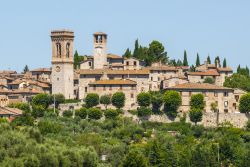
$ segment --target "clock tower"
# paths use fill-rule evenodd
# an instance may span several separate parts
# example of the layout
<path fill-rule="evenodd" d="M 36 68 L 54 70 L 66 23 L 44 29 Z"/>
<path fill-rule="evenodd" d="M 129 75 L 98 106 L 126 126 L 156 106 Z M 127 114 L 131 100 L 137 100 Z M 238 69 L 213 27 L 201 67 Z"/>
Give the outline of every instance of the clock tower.
<path fill-rule="evenodd" d="M 52 79 L 51 77 L 52 83 L 52 94 L 57 94 L 59 93 L 64 95 L 66 99 L 73 99 L 74 97 L 74 83 L 73 76 L 74 78 L 73 57 L 74 32 L 66 30 L 57 30 L 51 32 L 52 50 Z"/>
<path fill-rule="evenodd" d="M 107 46 L 106 47 L 107 43 L 107 34 L 106 34 L 102 32 L 98 32 L 93 34 L 94 40 L 94 54 L 93 52 L 94 60 L 94 69 L 102 69 L 106 67 L 107 67 L 107 56 L 106 52 Z"/>

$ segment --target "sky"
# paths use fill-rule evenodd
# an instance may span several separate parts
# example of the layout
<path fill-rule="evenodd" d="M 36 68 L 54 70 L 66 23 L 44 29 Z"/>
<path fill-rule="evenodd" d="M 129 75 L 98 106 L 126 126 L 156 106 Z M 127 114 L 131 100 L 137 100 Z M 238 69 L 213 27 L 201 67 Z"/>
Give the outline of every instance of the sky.
<path fill-rule="evenodd" d="M 75 49 L 81 54 L 91 55 L 93 51 L 93 42 L 92 35 L 94 32 L 101 31 L 108 34 L 108 53 L 112 53 L 122 55 L 128 47 L 133 50 L 135 40 L 138 39 L 141 45 L 146 46 L 153 40 L 157 40 L 163 43 L 170 59 L 183 59 L 183 53 L 186 48 L 187 51 L 189 64 L 194 64 L 198 52 L 203 63 L 209 53 L 212 60 L 216 56 L 220 56 L 221 59 L 226 58 L 229 65 L 235 69 L 240 63 L 243 66 L 250 65 L 250 0 L 133 0 L 35 0 L 0 0 L 0 70 L 16 70 L 21 72 L 26 64 L 32 69 L 40 67 L 51 67 L 51 47 L 50 34 L 51 30 L 62 29 L 69 29 L 75 32 Z"/>

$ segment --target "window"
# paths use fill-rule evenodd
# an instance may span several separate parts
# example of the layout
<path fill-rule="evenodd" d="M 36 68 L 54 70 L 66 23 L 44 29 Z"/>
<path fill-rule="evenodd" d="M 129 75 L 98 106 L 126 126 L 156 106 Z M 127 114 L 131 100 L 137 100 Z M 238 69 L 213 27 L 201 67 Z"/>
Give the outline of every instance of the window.
<path fill-rule="evenodd" d="M 129 62 L 127 60 L 126 65 L 129 66 Z"/>
<path fill-rule="evenodd" d="M 61 57 L 61 44 L 59 43 L 56 44 L 57 54 L 56 53 L 57 57 Z"/>
<path fill-rule="evenodd" d="M 67 43 L 66 46 L 66 57 L 69 58 L 70 54 L 70 43 Z"/>
<path fill-rule="evenodd" d="M 227 113 L 228 113 L 228 109 L 224 109 L 224 112 Z"/>
<path fill-rule="evenodd" d="M 189 96 L 192 96 L 192 92 L 190 90 L 189 92 Z"/>
<path fill-rule="evenodd" d="M 57 81 L 59 81 L 59 78 L 57 78 Z"/>
<path fill-rule="evenodd" d="M 237 107 L 236 103 L 233 103 L 233 107 L 234 107 L 236 111 Z"/>
<path fill-rule="evenodd" d="M 201 76 L 201 79 L 204 79 L 204 76 Z"/>
<path fill-rule="evenodd" d="M 151 81 L 153 81 L 153 77 L 151 77 Z"/>
<path fill-rule="evenodd" d="M 224 107 L 227 108 L 228 106 L 228 101 L 225 101 L 224 103 Z"/>
<path fill-rule="evenodd" d="M 182 91 L 180 91 L 180 95 L 182 96 Z"/>
<path fill-rule="evenodd" d="M 216 92 L 214 92 L 214 96 L 217 97 L 218 97 L 218 93 Z"/>
<path fill-rule="evenodd" d="M 92 65 L 92 63 L 90 61 L 89 64 L 90 68 Z"/>
<path fill-rule="evenodd" d="M 87 87 L 85 87 L 85 92 L 87 92 Z"/>
<path fill-rule="evenodd" d="M 240 101 L 239 100 L 239 95 L 235 95 L 236 102 Z"/>
<path fill-rule="evenodd" d="M 121 84 L 120 86 L 120 90 L 124 89 L 123 88 Z"/>
<path fill-rule="evenodd" d="M 228 92 L 224 92 L 224 97 L 228 97 Z"/>
<path fill-rule="evenodd" d="M 131 98 L 134 98 L 134 94 L 132 92 L 131 94 Z"/>
<path fill-rule="evenodd" d="M 158 81 L 160 81 L 160 77 L 158 77 Z"/>
<path fill-rule="evenodd" d="M 122 79 L 124 79 L 124 75 L 122 75 Z"/>
<path fill-rule="evenodd" d="M 94 85 L 93 88 L 93 90 L 96 90 L 96 85 Z"/>
<path fill-rule="evenodd" d="M 134 60 L 134 66 L 138 65 L 137 64 L 136 60 L 135 62 Z"/>
<path fill-rule="evenodd" d="M 135 90 L 135 86 L 133 84 L 131 87 L 131 90 Z"/>
<path fill-rule="evenodd" d="M 112 90 L 112 85 L 110 85 L 109 90 Z"/>
<path fill-rule="evenodd" d="M 106 85 L 104 85 L 103 89 L 105 92 L 106 88 Z"/>

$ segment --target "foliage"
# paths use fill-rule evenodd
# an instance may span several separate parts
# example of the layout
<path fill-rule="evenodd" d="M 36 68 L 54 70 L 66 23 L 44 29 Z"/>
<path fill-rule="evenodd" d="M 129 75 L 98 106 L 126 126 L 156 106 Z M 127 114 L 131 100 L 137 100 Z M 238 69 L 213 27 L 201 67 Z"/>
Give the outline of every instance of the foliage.
<path fill-rule="evenodd" d="M 64 104 L 71 103 L 77 103 L 81 102 L 81 100 L 75 99 L 65 99 L 64 103 L 63 101 Z"/>
<path fill-rule="evenodd" d="M 218 110 L 218 104 L 214 102 L 210 104 L 211 110 L 215 112 Z"/>
<path fill-rule="evenodd" d="M 113 119 L 113 120 L 117 118 L 119 114 L 117 110 L 112 109 L 108 109 L 104 111 L 105 118 L 109 119 Z"/>
<path fill-rule="evenodd" d="M 198 53 L 197 52 L 196 63 L 196 67 L 200 66 L 200 58 Z"/>
<path fill-rule="evenodd" d="M 91 93 L 87 94 L 87 95 L 85 99 L 86 107 L 89 108 L 96 106 L 99 104 L 99 95 L 95 93 Z"/>
<path fill-rule="evenodd" d="M 209 55 L 208 54 L 207 60 L 207 64 L 211 64 L 211 60 Z"/>
<path fill-rule="evenodd" d="M 28 65 L 25 65 L 24 69 L 23 70 L 23 74 L 26 74 L 24 73 L 29 72 L 29 68 Z"/>
<path fill-rule="evenodd" d="M 142 107 L 143 106 L 144 107 L 148 107 L 151 103 L 151 97 L 150 93 L 146 92 L 142 92 L 138 94 L 137 97 L 137 101 L 140 107 L 141 106 Z"/>
<path fill-rule="evenodd" d="M 30 113 L 30 107 L 28 103 L 13 103 L 11 104 L 7 107 L 13 108 L 17 108 L 25 112 L 26 113 Z"/>
<path fill-rule="evenodd" d="M 203 82 L 203 83 L 214 84 L 215 82 L 215 80 L 211 77 L 206 77 Z"/>
<path fill-rule="evenodd" d="M 132 56 L 132 54 L 129 48 L 128 47 L 123 55 L 123 57 L 127 58 L 131 58 Z"/>
<path fill-rule="evenodd" d="M 84 56 L 80 56 L 77 51 L 75 51 L 74 58 L 74 69 L 79 69 L 80 67 L 80 62 L 84 60 Z"/>
<path fill-rule="evenodd" d="M 32 99 L 32 103 L 33 105 L 37 105 L 41 106 L 45 109 L 49 108 L 48 107 L 51 103 L 51 99 L 50 95 L 43 93 L 41 94 L 39 94 L 33 97 Z"/>
<path fill-rule="evenodd" d="M 148 165 L 147 160 L 142 153 L 137 150 L 131 150 L 125 158 L 122 165 L 124 167 L 147 167 Z"/>
<path fill-rule="evenodd" d="M 83 107 L 77 110 L 75 110 L 75 115 L 80 117 L 81 119 L 85 119 L 87 116 L 87 109 Z"/>
<path fill-rule="evenodd" d="M 187 53 L 185 49 L 184 51 L 184 55 L 183 62 L 183 66 L 189 66 L 187 57 Z"/>
<path fill-rule="evenodd" d="M 241 95 L 239 107 L 240 112 L 245 113 L 249 113 L 250 111 L 250 93 L 248 93 L 246 94 L 242 96 Z"/>
<path fill-rule="evenodd" d="M 117 92 L 113 94 L 112 97 L 111 102 L 112 100 L 112 105 L 119 109 L 123 108 L 125 104 L 125 99 L 126 101 L 125 94 L 122 92 Z"/>
<path fill-rule="evenodd" d="M 71 110 L 65 110 L 63 113 L 63 117 L 72 117 L 73 115 L 73 111 Z"/>
<path fill-rule="evenodd" d="M 90 119 L 97 120 L 101 118 L 103 114 L 101 110 L 97 108 L 89 108 L 88 111 L 88 118 Z"/>
<path fill-rule="evenodd" d="M 169 91 L 165 92 L 165 93 L 163 97 L 164 105 L 164 109 L 167 115 L 171 117 L 176 117 L 177 115 L 177 111 L 182 102 L 182 101 L 181 97 L 179 93 L 175 91 Z"/>
<path fill-rule="evenodd" d="M 223 63 L 223 67 L 226 68 L 227 67 L 227 63 L 226 58 L 224 58 Z"/>
<path fill-rule="evenodd" d="M 155 114 L 158 113 L 160 113 L 160 110 L 163 103 L 163 94 L 160 92 L 151 92 L 151 96 L 152 110 Z"/>
<path fill-rule="evenodd" d="M 217 67 L 221 67 L 220 57 L 218 56 L 216 56 L 214 63 L 216 66 Z"/>
<path fill-rule="evenodd" d="M 205 106 L 204 95 L 202 94 L 195 94 L 191 96 L 190 105 L 191 109 L 195 109 L 193 108 L 203 110 Z"/>
<path fill-rule="evenodd" d="M 52 100 L 54 104 L 54 100 L 55 100 L 55 107 L 58 108 L 59 104 L 64 103 L 65 99 L 64 95 L 62 94 L 54 94 L 54 96 L 53 94 L 51 98 L 54 99 Z"/>
<path fill-rule="evenodd" d="M 196 122 L 200 122 L 202 119 L 203 111 L 201 109 L 197 108 L 192 108 L 189 112 L 189 114 L 190 120 L 196 124 L 198 123 Z"/>
<path fill-rule="evenodd" d="M 224 84 L 225 87 L 236 88 L 238 88 L 249 92 L 250 90 L 250 78 L 245 75 L 237 74 L 233 74 L 232 76 L 228 77 L 226 77 Z"/>
<path fill-rule="evenodd" d="M 110 103 L 111 105 L 111 96 L 109 95 L 102 95 L 100 98 L 100 104 L 106 105 L 105 106 L 106 110 L 107 108 L 107 107 Z"/>
<path fill-rule="evenodd" d="M 153 41 L 149 44 L 148 55 L 148 59 L 146 59 L 146 63 L 147 65 L 151 65 L 152 63 L 157 62 L 167 63 L 168 61 L 167 52 L 165 52 L 165 49 L 163 45 L 158 41 Z"/>
<path fill-rule="evenodd" d="M 32 116 L 36 118 L 41 117 L 43 117 L 45 114 L 46 110 L 43 105 L 33 105 L 32 108 Z"/>
<path fill-rule="evenodd" d="M 151 109 L 144 106 L 141 107 L 140 106 L 137 110 L 137 113 L 139 117 L 147 117 L 151 115 L 152 110 Z"/>

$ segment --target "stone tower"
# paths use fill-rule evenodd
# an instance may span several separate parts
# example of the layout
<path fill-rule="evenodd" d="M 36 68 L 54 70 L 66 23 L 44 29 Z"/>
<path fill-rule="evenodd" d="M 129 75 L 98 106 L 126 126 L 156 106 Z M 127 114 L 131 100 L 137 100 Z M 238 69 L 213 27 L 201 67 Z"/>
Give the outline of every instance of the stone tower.
<path fill-rule="evenodd" d="M 93 34 L 94 40 L 94 54 L 93 52 L 94 60 L 94 69 L 102 69 L 106 67 L 107 65 L 107 56 L 106 52 L 107 46 L 107 34 L 100 32 L 98 32 Z"/>
<path fill-rule="evenodd" d="M 56 94 L 60 93 L 64 95 L 66 99 L 73 99 L 74 97 L 74 83 L 73 76 L 74 78 L 73 57 L 74 32 L 65 30 L 57 30 L 51 32 L 52 50 L 52 79 L 51 77 L 52 83 L 52 94 Z"/>

